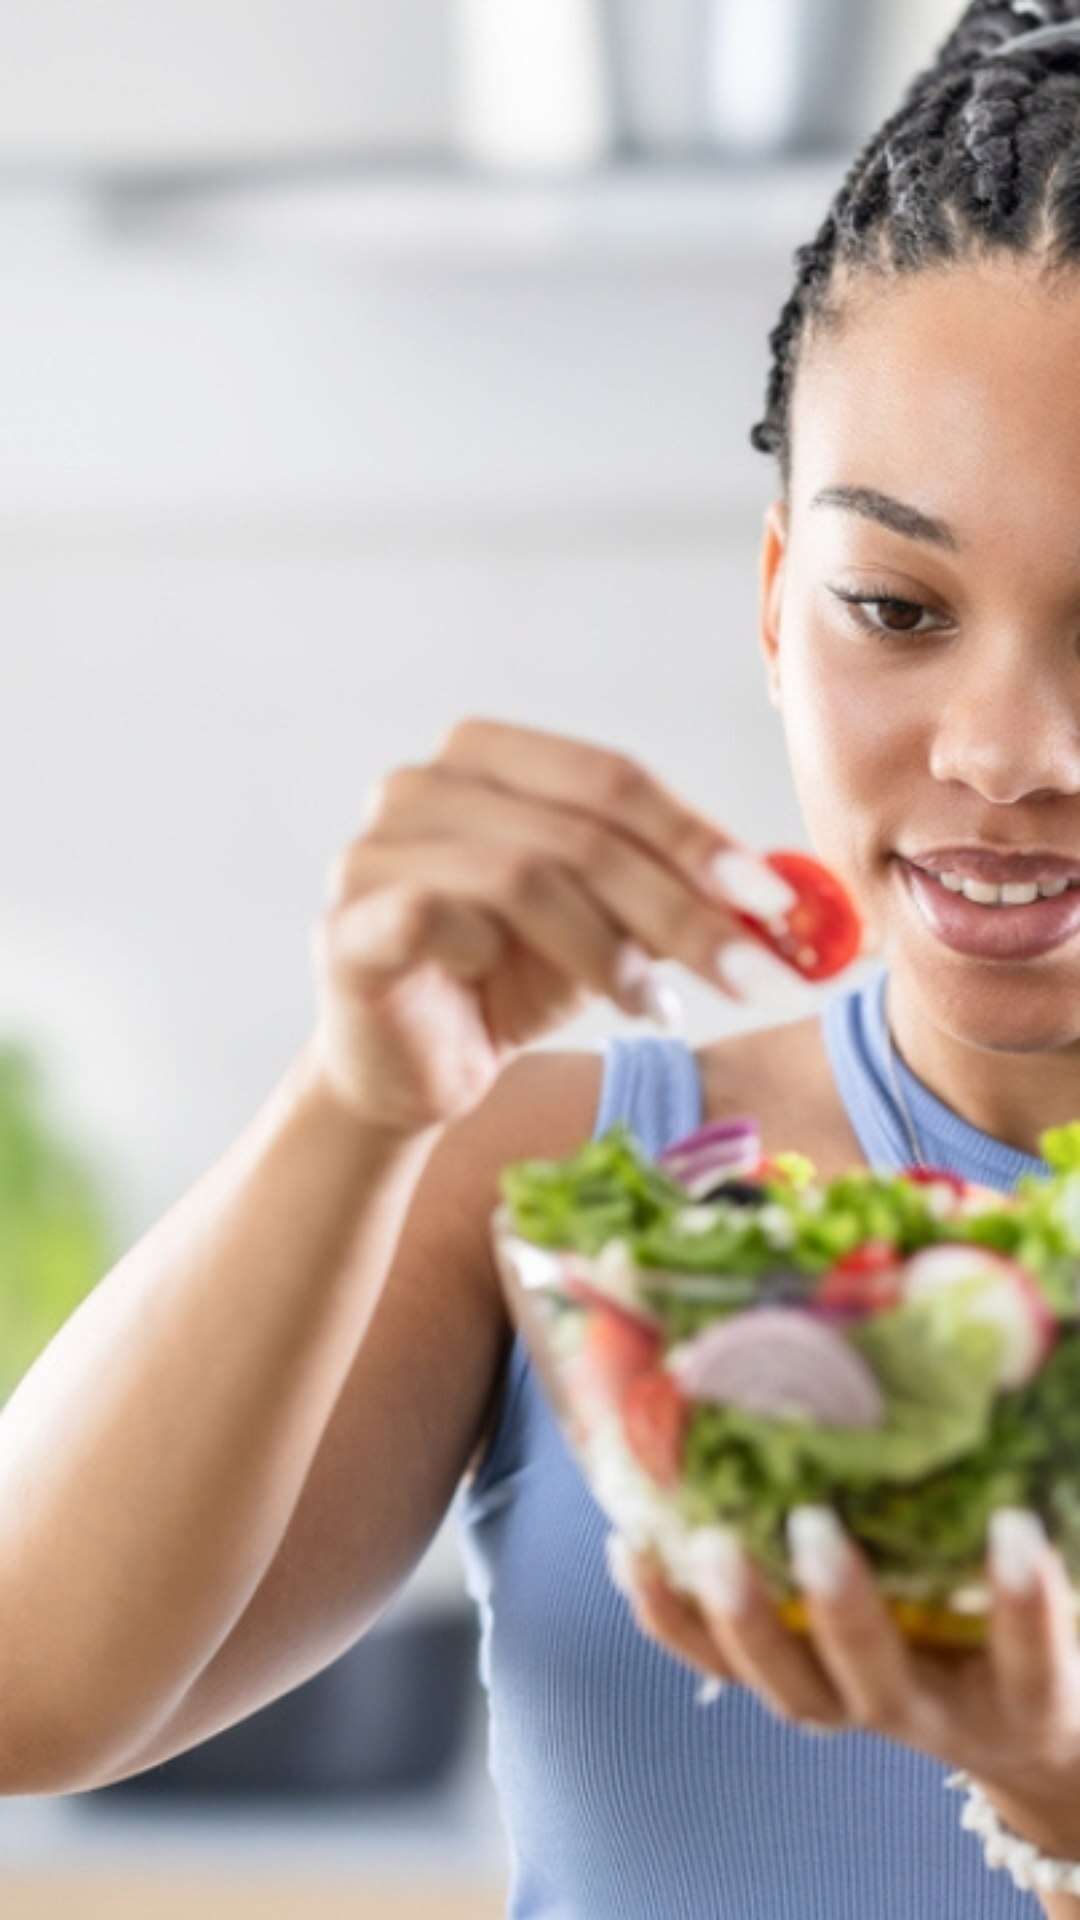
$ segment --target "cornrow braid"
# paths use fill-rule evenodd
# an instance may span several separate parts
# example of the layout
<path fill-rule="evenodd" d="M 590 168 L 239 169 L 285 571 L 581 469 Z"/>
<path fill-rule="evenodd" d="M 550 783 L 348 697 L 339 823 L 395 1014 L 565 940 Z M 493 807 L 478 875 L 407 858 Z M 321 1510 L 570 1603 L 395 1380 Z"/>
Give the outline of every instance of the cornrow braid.
<path fill-rule="evenodd" d="M 1047 279 L 1080 265 L 1080 26 L 1075 40 L 998 51 L 1005 43 L 1041 27 L 1080 21 L 1080 0 L 972 0 L 930 65 L 915 75 L 894 112 L 856 155 L 816 236 L 795 250 L 796 283 L 767 339 L 773 357 L 767 383 L 765 415 L 749 431 L 754 449 L 777 455 L 785 498 L 791 479 L 791 402 L 801 345 L 809 330 L 836 331 L 844 321 L 838 283 L 856 273 L 893 276 L 1003 250 L 1034 256 Z"/>

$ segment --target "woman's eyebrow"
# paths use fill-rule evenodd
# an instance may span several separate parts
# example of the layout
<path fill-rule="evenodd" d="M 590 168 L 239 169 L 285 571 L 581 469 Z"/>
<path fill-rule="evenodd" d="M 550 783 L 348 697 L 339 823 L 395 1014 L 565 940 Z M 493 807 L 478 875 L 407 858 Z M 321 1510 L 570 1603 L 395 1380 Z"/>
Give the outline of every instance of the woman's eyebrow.
<path fill-rule="evenodd" d="M 836 506 L 863 515 L 908 538 L 936 545 L 954 552 L 961 551 L 962 544 L 946 521 L 925 514 L 916 508 L 889 495 L 868 487 L 838 485 L 820 489 L 811 502 L 811 508 L 826 505 Z"/>

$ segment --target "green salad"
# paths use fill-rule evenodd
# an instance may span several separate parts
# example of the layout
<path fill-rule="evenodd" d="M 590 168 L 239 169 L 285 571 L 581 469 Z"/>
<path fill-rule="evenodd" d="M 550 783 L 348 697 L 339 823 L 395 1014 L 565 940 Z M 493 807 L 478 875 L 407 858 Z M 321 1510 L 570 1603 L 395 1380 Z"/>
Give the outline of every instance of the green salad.
<path fill-rule="evenodd" d="M 584 1355 L 618 1415 L 637 1464 L 690 1526 L 720 1520 L 735 1526 L 760 1563 L 785 1582 L 790 1576 L 784 1524 L 791 1507 L 806 1502 L 831 1502 L 895 1594 L 944 1600 L 961 1585 L 983 1579 L 987 1519 L 998 1505 L 1028 1504 L 1039 1514 L 1080 1582 L 1080 1121 L 1039 1136 L 1049 1177 L 1022 1176 L 1010 1195 L 975 1186 L 944 1170 L 855 1168 L 826 1183 L 806 1156 L 792 1151 L 764 1161 L 753 1142 L 737 1162 L 727 1141 L 709 1178 L 707 1131 L 653 1160 L 621 1122 L 562 1161 L 526 1160 L 504 1168 L 500 1181 L 509 1232 L 560 1255 L 546 1302 L 553 1320 L 575 1331 L 559 1350 Z M 687 1183 L 698 1138 L 697 1184 Z"/>

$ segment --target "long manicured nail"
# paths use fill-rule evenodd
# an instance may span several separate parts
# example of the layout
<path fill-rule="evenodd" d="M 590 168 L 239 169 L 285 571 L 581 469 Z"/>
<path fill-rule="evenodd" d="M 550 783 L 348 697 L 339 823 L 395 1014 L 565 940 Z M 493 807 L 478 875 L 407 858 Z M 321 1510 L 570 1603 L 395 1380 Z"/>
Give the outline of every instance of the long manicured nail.
<path fill-rule="evenodd" d="M 724 1691 L 728 1683 L 714 1676 L 707 1675 L 702 1680 L 695 1694 L 695 1701 L 698 1706 L 704 1707 L 714 1703 Z"/>
<path fill-rule="evenodd" d="M 749 1586 L 749 1574 L 744 1552 L 737 1534 L 728 1527 L 714 1526 L 695 1529 L 688 1546 L 688 1574 L 696 1595 L 705 1606 L 727 1612 L 737 1612 L 747 1597 Z"/>
<path fill-rule="evenodd" d="M 730 903 L 748 913 L 767 920 L 786 913 L 797 903 L 798 895 L 774 870 L 751 854 L 736 850 L 721 853 L 712 859 L 706 870 L 705 886 L 722 903 Z"/>
<path fill-rule="evenodd" d="M 789 1005 L 805 1008 L 810 994 L 809 984 L 784 962 L 777 958 L 758 941 L 730 941 L 717 950 L 715 965 L 718 977 L 741 997 L 762 1000 L 778 1006 Z"/>
<path fill-rule="evenodd" d="M 1041 1521 L 1035 1513 L 1022 1508 L 1002 1508 L 992 1514 L 989 1524 L 989 1536 L 991 1567 L 994 1578 L 1010 1592 L 1019 1597 L 1030 1596 L 1036 1590 L 1039 1567 L 1047 1548 L 1047 1538 Z"/>
<path fill-rule="evenodd" d="M 613 1582 L 624 1595 L 629 1597 L 632 1589 L 632 1552 L 626 1539 L 616 1531 L 612 1531 L 606 1536 L 605 1549 L 609 1572 Z"/>
<path fill-rule="evenodd" d="M 843 1529 L 832 1509 L 822 1506 L 804 1506 L 792 1509 L 787 1522 L 788 1540 L 796 1577 L 800 1586 L 811 1593 L 826 1597 L 835 1597 L 843 1584 L 848 1565 L 848 1549 Z"/>
<path fill-rule="evenodd" d="M 654 975 L 647 984 L 645 1012 L 647 1017 L 669 1034 L 681 1033 L 685 1027 L 685 1008 L 680 995 L 670 984 Z"/>
<path fill-rule="evenodd" d="M 681 1032 L 685 1024 L 685 1010 L 679 993 L 659 975 L 648 955 L 633 942 L 625 942 L 620 949 L 616 963 L 616 988 L 637 1016 L 649 1019 L 669 1033 Z"/>

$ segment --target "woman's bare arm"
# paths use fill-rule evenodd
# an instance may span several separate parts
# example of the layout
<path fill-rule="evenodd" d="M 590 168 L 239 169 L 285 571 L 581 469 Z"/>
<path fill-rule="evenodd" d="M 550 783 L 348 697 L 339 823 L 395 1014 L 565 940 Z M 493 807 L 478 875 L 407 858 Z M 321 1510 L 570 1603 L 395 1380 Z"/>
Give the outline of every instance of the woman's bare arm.
<path fill-rule="evenodd" d="M 524 1156 L 559 1157 L 588 1137 L 594 1123 L 603 1062 L 594 1052 L 534 1051 L 512 1060 L 480 1107 L 445 1131 L 425 1167 L 387 1280 L 277 1552 L 244 1613 L 177 1707 L 123 1758 L 85 1782 L 97 1786 L 143 1771 L 231 1726 L 328 1665 L 367 1631 L 418 1562 L 442 1521 L 497 1398 L 512 1334 L 491 1254 L 489 1220 L 502 1164 Z"/>
<path fill-rule="evenodd" d="M 390 770 L 370 796 L 364 828 L 336 860 L 312 947 L 320 1011 L 312 1043 L 228 1154 L 102 1281 L 37 1360 L 0 1415 L 0 1792 L 61 1792 L 124 1761 L 175 1713 L 246 1611 L 274 1559 L 383 1289 L 412 1197 L 437 1139 L 495 1098 L 507 1060 L 602 993 L 634 1014 L 647 1010 L 653 959 L 676 958 L 715 985 L 717 941 L 737 937 L 741 926 L 711 877 L 717 853 L 742 855 L 730 836 L 628 757 L 601 746 L 478 717 L 456 724 L 431 761 Z M 415 1487 L 384 1432 L 381 1453 L 362 1452 L 356 1497 L 369 1527 Z M 446 1418 L 416 1405 L 422 1441 L 409 1458 L 449 1468 Z M 363 1604 L 403 1560 L 367 1555 Z M 373 1367 L 370 1392 L 382 1391 L 397 1368 Z M 491 1341 L 469 1345 L 483 1376 Z M 479 1421 L 473 1390 L 456 1404 Z"/>
<path fill-rule="evenodd" d="M 361 1123 L 326 1090 L 310 1049 L 303 1050 L 238 1141 L 87 1295 L 20 1382 L 0 1414 L 0 1791 L 17 1794 L 64 1791 L 129 1747 L 178 1703 L 247 1607 L 279 1545 L 382 1286 L 406 1212 L 439 1130 L 395 1138 Z"/>

